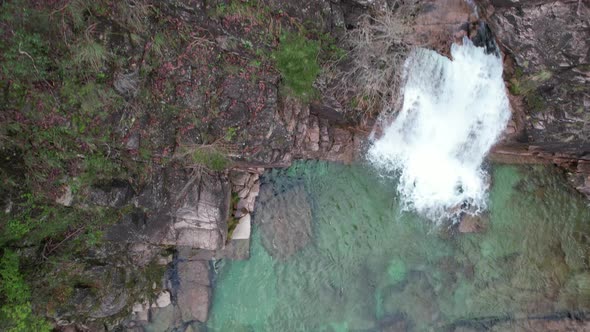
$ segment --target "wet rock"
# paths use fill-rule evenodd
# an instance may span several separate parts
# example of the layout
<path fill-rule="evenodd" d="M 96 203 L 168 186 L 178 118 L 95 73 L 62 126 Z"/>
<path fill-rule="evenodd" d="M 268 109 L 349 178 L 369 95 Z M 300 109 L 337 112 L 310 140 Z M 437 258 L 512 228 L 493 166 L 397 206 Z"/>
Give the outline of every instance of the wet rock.
<path fill-rule="evenodd" d="M 187 289 L 181 288 L 182 292 L 177 301 L 181 312 L 181 316 L 184 321 L 191 321 L 196 320 L 205 323 L 208 317 L 211 294 L 211 289 L 208 287 L 197 285 Z"/>
<path fill-rule="evenodd" d="M 233 260 L 245 260 L 249 259 L 250 253 L 250 239 L 232 239 L 217 255 L 218 258 L 223 258 Z"/>
<path fill-rule="evenodd" d="M 435 300 L 436 296 L 434 290 L 425 274 L 420 272 L 411 272 L 408 278 L 413 281 L 407 284 L 401 289 L 398 287 L 391 287 L 384 290 L 383 299 L 383 307 L 385 314 L 396 315 L 400 313 L 409 312 L 413 313 L 412 317 L 416 326 L 416 330 L 426 330 L 425 326 L 433 326 L 438 319 L 439 308 Z"/>
<path fill-rule="evenodd" d="M 184 331 L 185 332 L 199 332 L 203 330 L 200 328 L 196 324 L 189 324 Z"/>
<path fill-rule="evenodd" d="M 379 331 L 384 332 L 404 332 L 410 330 L 410 326 L 409 322 L 405 319 L 404 315 L 399 314 L 397 315 L 391 315 L 382 319 L 378 321 Z"/>
<path fill-rule="evenodd" d="M 262 243 L 266 250 L 274 257 L 281 260 L 286 259 L 300 250 L 310 241 L 312 232 L 311 223 L 312 219 L 311 207 L 308 201 L 304 188 L 300 185 L 285 192 L 280 193 L 273 197 L 272 189 L 268 188 L 265 193 L 264 201 L 257 210 L 256 221 L 262 234 Z"/>
<path fill-rule="evenodd" d="M 488 215 L 473 215 L 465 214 L 461 217 L 461 221 L 459 223 L 458 229 L 460 233 L 477 233 L 484 232 L 487 226 L 489 219 Z"/>
<path fill-rule="evenodd" d="M 307 149 L 314 152 L 319 150 L 320 134 L 319 120 L 315 117 L 310 117 L 310 123 L 309 127 L 307 131 Z"/>
<path fill-rule="evenodd" d="M 237 193 L 237 195 L 240 199 L 234 207 L 233 217 L 237 218 L 241 218 L 249 213 L 253 212 L 256 198 L 260 190 L 260 185 L 259 176 L 262 170 L 254 169 L 248 170 L 233 170 L 230 175 L 232 184 L 232 192 Z"/>
<path fill-rule="evenodd" d="M 569 279 L 560 291 L 559 297 L 559 301 L 562 306 L 569 307 L 582 307 L 590 305 L 590 272 L 583 272 L 574 275 Z"/>
<path fill-rule="evenodd" d="M 286 98 L 282 105 L 282 109 L 281 114 L 286 125 L 293 137 L 293 154 L 296 158 L 305 159 L 312 159 L 327 160 L 337 162 L 350 163 L 360 155 L 362 142 L 365 141 L 368 134 L 361 131 L 353 131 L 350 127 L 340 126 L 341 123 L 349 123 L 347 120 L 343 119 L 341 114 L 334 110 L 330 112 L 323 110 L 330 108 L 322 104 L 315 104 L 314 109 L 315 115 L 310 115 L 310 107 L 290 98 Z"/>

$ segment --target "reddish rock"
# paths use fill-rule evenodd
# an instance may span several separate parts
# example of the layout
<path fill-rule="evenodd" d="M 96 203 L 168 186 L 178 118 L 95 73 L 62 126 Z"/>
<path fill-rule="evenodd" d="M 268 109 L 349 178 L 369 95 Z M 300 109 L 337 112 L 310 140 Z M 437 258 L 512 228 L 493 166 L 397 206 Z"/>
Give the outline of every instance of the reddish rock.
<path fill-rule="evenodd" d="M 479 215 L 475 216 L 469 215 L 464 215 L 461 219 L 458 229 L 460 233 L 479 233 L 485 231 L 488 221 L 487 217 Z"/>
<path fill-rule="evenodd" d="M 442 54 L 449 55 L 450 49 L 450 45 L 454 42 L 456 38 L 468 35 L 468 31 L 460 32 L 466 23 L 469 28 L 469 23 L 474 19 L 473 15 L 474 11 L 468 4 L 468 2 L 463 0 L 431 0 L 425 1 L 420 5 L 422 9 L 418 14 L 414 24 L 412 25 L 413 33 L 408 36 L 408 42 L 412 45 L 431 48 Z"/>

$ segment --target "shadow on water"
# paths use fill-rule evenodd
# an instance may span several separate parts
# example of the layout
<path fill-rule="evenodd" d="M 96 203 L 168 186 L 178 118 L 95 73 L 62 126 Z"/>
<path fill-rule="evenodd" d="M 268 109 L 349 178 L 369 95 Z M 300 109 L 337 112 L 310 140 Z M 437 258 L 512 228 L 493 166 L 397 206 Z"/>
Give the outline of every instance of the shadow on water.
<path fill-rule="evenodd" d="M 492 181 L 486 225 L 475 233 L 460 233 L 456 227 L 438 227 L 415 214 L 401 211 L 394 181 L 375 175 L 362 166 L 347 166 L 318 162 L 300 162 L 285 170 L 272 170 L 265 175 L 256 209 L 249 261 L 226 261 L 217 272 L 213 304 L 208 325 L 208 331 L 442 331 L 519 331 L 532 326 L 533 330 L 542 330 L 543 325 L 567 320 L 572 324 L 590 319 L 590 249 L 588 238 L 590 231 L 590 211 L 582 198 L 568 187 L 562 175 L 552 168 L 491 166 Z"/>

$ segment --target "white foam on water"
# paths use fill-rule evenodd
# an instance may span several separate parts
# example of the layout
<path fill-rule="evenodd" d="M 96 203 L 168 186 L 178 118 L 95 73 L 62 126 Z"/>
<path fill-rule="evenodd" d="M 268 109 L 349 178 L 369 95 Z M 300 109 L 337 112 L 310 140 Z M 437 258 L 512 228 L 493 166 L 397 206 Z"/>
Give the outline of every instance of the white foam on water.
<path fill-rule="evenodd" d="M 471 41 L 465 38 L 462 45 L 453 44 L 451 48 L 452 61 L 434 51 L 419 49 L 413 52 L 406 62 L 406 82 L 403 92 L 403 106 L 396 118 L 379 139 L 373 142 L 367 156 L 369 161 L 378 168 L 387 172 L 395 171 L 399 176 L 398 190 L 406 209 L 414 210 L 430 219 L 437 221 L 451 217 L 461 211 L 476 213 L 486 208 L 487 191 L 489 187 L 488 176 L 481 166 L 485 156 L 504 130 L 510 117 L 509 103 L 502 77 L 502 60 L 493 54 L 485 54 L 484 49 L 473 45 Z"/>

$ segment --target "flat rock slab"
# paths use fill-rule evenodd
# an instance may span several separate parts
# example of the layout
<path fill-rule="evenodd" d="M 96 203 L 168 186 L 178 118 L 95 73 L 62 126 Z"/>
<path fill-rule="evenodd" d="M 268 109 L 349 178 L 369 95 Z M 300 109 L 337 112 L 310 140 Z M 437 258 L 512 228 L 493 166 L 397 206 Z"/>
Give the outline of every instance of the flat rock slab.
<path fill-rule="evenodd" d="M 180 250 L 177 265 L 177 282 L 176 303 L 180 311 L 181 315 L 183 321 L 188 322 L 195 321 L 206 322 L 208 316 L 212 292 L 209 274 L 209 263 L 206 261 L 198 260 L 194 261 L 189 259 L 185 254 L 189 250 Z"/>
<path fill-rule="evenodd" d="M 193 249 L 189 247 L 178 247 L 178 249 L 188 249 L 189 253 L 188 254 L 191 260 L 202 260 L 206 261 L 211 260 L 227 259 L 232 260 L 248 260 L 250 253 L 250 240 L 248 239 L 236 240 L 238 239 L 232 239 L 225 246 L 225 247 L 219 250 L 215 250 Z"/>
<path fill-rule="evenodd" d="M 147 243 L 155 245 L 163 245 L 184 246 L 212 250 L 218 250 L 224 247 L 227 237 L 227 221 L 229 213 L 230 189 L 229 181 L 221 175 L 191 170 L 167 168 L 161 170 L 153 181 L 132 199 L 138 208 L 127 216 L 123 222 L 112 227 L 107 233 L 107 238 L 112 241 L 134 243 Z"/>

